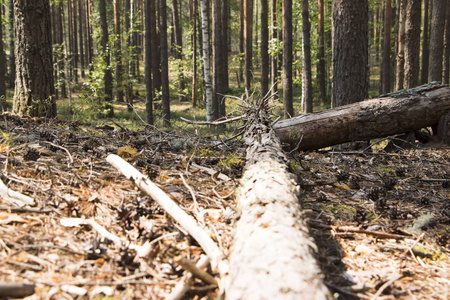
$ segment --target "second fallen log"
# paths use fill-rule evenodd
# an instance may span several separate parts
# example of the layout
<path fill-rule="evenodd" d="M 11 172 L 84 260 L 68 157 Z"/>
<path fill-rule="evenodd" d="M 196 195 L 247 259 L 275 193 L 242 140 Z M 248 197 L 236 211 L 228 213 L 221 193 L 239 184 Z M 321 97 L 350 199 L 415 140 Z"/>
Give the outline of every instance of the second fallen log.
<path fill-rule="evenodd" d="M 440 118 L 450 111 L 450 87 L 435 83 L 431 83 L 419 87 L 390 94 L 344 106 L 339 107 L 280 121 L 273 126 L 277 136 L 286 147 L 293 149 L 299 144 L 298 150 L 313 150 L 348 142 L 361 141 L 376 138 L 386 137 L 392 135 L 416 130 L 437 124 Z"/>

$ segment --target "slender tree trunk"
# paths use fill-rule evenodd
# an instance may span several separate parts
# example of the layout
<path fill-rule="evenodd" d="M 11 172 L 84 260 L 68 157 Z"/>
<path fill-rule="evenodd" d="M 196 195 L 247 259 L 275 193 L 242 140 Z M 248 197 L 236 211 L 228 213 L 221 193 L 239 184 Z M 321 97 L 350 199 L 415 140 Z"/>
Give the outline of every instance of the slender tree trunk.
<path fill-rule="evenodd" d="M 157 20 L 156 11 L 156 1 L 151 1 L 150 5 L 151 15 L 151 35 L 152 43 L 151 41 L 152 63 L 152 83 L 155 95 L 160 93 L 161 89 L 161 66 L 160 62 L 159 37 L 157 32 L 158 24 Z M 158 95 L 156 98 L 160 99 Z"/>
<path fill-rule="evenodd" d="M 151 39 L 151 14 L 150 3 L 154 0 L 145 0 L 144 12 L 145 32 L 145 47 L 144 45 L 145 53 L 145 77 L 146 99 L 146 122 L 149 124 L 153 124 L 153 94 L 151 72 L 151 45 L 150 47 Z"/>
<path fill-rule="evenodd" d="M 9 43 L 10 54 L 9 61 L 9 84 L 10 88 L 14 88 L 16 75 L 15 70 L 16 65 L 15 62 L 15 43 L 14 16 L 14 0 L 10 0 L 9 5 L 9 24 L 10 22 Z"/>
<path fill-rule="evenodd" d="M 442 61 L 443 53 L 444 31 L 445 26 L 446 4 L 446 0 L 433 0 L 432 21 L 430 39 L 429 71 L 428 78 L 429 81 L 442 81 Z"/>
<path fill-rule="evenodd" d="M 50 8 L 48 0 L 14 0 L 14 21 L 16 33 L 15 48 L 17 52 L 16 63 L 16 77 L 14 98 L 13 105 L 13 112 L 22 115 L 56 117 L 56 102 L 54 98 L 55 90 L 54 85 L 51 34 L 51 27 Z"/>
<path fill-rule="evenodd" d="M 302 46 L 303 57 L 302 80 L 302 91 L 303 103 L 305 103 L 304 111 L 307 113 L 311 113 L 313 110 L 312 84 L 311 65 L 311 56 L 310 33 L 311 25 L 309 19 L 309 15 L 308 0 L 302 0 L 302 29 L 303 33 Z"/>
<path fill-rule="evenodd" d="M 193 66 L 192 87 L 192 98 L 191 102 L 193 107 L 196 107 L 197 102 L 196 100 L 197 78 L 197 41 L 196 37 L 197 29 L 197 0 L 190 0 L 190 5 L 192 13 L 191 15 L 192 31 L 191 39 L 193 52 L 192 56 Z"/>
<path fill-rule="evenodd" d="M 399 10 L 399 31 L 397 36 L 398 44 L 397 60 L 396 67 L 396 79 L 395 90 L 399 90 L 403 89 L 404 79 L 405 57 L 405 37 L 406 15 L 406 10 L 407 0 L 398 0 Z"/>
<path fill-rule="evenodd" d="M 109 117 L 114 117 L 114 111 L 112 103 L 113 96 L 112 93 L 113 89 L 112 88 L 112 74 L 110 68 L 110 55 L 107 46 L 109 39 L 107 20 L 106 11 L 106 5 L 105 0 L 99 0 L 99 8 L 101 31 L 102 31 L 101 38 L 101 44 L 102 52 L 105 62 L 104 77 L 105 99 L 104 97 L 105 104 L 105 108 L 108 110 L 107 115 Z"/>
<path fill-rule="evenodd" d="M 318 54 L 317 75 L 317 79 L 319 87 L 319 101 L 321 104 L 325 104 L 327 99 L 326 92 L 326 76 L 325 55 L 324 32 L 324 0 L 318 0 Z"/>
<path fill-rule="evenodd" d="M 422 43 L 422 51 L 421 58 L 422 56 L 421 69 L 421 84 L 425 84 L 428 80 L 429 62 L 429 39 L 428 41 L 429 33 L 429 0 L 423 0 L 424 6 L 423 28 Z"/>
<path fill-rule="evenodd" d="M 115 48 L 115 58 L 116 62 L 115 67 L 115 80 L 116 100 L 119 102 L 124 102 L 124 97 L 122 81 L 123 66 L 122 65 L 121 35 L 120 12 L 120 0 L 114 0 L 114 20 L 115 38 L 114 42 Z"/>
<path fill-rule="evenodd" d="M 166 0 L 159 0 L 159 13 L 161 18 L 160 33 L 160 44 L 161 66 L 161 78 L 162 106 L 162 110 L 163 126 L 170 126 L 170 96 L 169 87 L 168 56 L 167 33 L 167 13 L 166 15 L 167 7 Z"/>
<path fill-rule="evenodd" d="M 239 35 L 239 67 L 237 79 L 238 83 L 239 88 L 240 87 L 240 83 L 244 81 L 245 58 L 245 28 L 244 15 L 245 7 L 244 9 L 245 4 L 244 1 L 246 0 L 240 0 L 239 2 L 240 6 L 239 21 L 239 30 L 240 28 Z"/>
<path fill-rule="evenodd" d="M 59 27 L 55 26 L 55 24 L 57 24 L 56 8 L 56 4 L 54 3 L 50 5 L 51 22 L 52 26 L 52 37 L 51 37 L 53 49 L 52 57 L 53 55 L 54 74 L 55 90 L 55 100 L 59 100 L 59 89 L 58 91 L 60 79 L 59 75 L 57 62 L 58 60 L 58 56 L 57 52 L 59 47 L 58 34 Z"/>
<path fill-rule="evenodd" d="M 72 10 L 72 6 L 70 2 L 68 2 L 67 5 L 67 16 L 68 20 L 67 24 L 68 24 L 67 28 L 68 36 L 67 34 L 68 44 L 68 53 L 67 58 L 69 62 L 68 65 L 68 75 L 69 75 L 68 79 L 71 83 L 72 82 L 74 75 L 74 53 L 73 38 L 74 34 L 73 33 Z"/>
<path fill-rule="evenodd" d="M 206 0 L 200 0 L 201 11 L 202 29 L 202 44 L 203 54 L 204 76 L 206 96 L 206 105 L 207 121 L 209 122 L 214 120 L 214 116 L 213 95 L 212 89 L 210 65 L 209 54 L 209 44 L 208 21 L 208 12 L 206 2 Z"/>
<path fill-rule="evenodd" d="M 126 94 L 125 96 L 127 104 L 127 109 L 130 113 L 133 109 L 133 99 L 134 97 L 133 92 L 134 86 L 133 88 L 133 83 L 136 78 L 136 65 L 135 61 L 136 53 L 136 47 L 135 30 L 136 30 L 135 2 L 137 0 L 128 0 L 126 3 L 127 9 L 129 12 L 129 32 L 127 36 L 128 54 L 127 67 L 127 71 L 128 79 L 126 87 Z"/>
<path fill-rule="evenodd" d="M 381 88 L 380 93 L 382 94 L 387 93 L 391 90 L 390 86 L 391 78 L 390 74 L 391 72 L 391 66 L 390 62 L 391 54 L 391 13 L 392 9 L 391 0 L 385 0 L 384 24 L 383 47 L 381 69 Z"/>
<path fill-rule="evenodd" d="M 225 69 L 223 64 L 224 54 L 227 50 L 227 42 L 222 35 L 223 31 L 222 26 L 222 5 L 220 0 L 213 0 L 213 51 L 214 65 L 213 69 L 214 81 L 214 95 L 213 104 L 214 118 L 217 119 L 225 115 L 225 111 L 220 109 L 224 107 L 223 103 L 225 91 L 225 82 L 226 78 Z"/>
<path fill-rule="evenodd" d="M 277 93 L 278 89 L 278 53 L 276 52 L 271 54 L 271 79 L 272 89 L 273 93 Z M 271 33 L 271 38 L 273 42 L 278 42 L 278 37 L 277 32 L 278 34 L 277 21 L 277 0 L 272 0 L 271 13 L 271 20 L 272 24 Z"/>
<path fill-rule="evenodd" d="M 283 78 L 282 76 L 283 90 L 284 117 L 289 118 L 294 116 L 293 103 L 293 92 L 292 65 L 293 61 L 292 50 L 293 37 L 292 24 L 292 0 L 282 0 L 282 10 L 283 30 L 282 34 L 283 40 Z"/>
<path fill-rule="evenodd" d="M 85 60 L 84 55 L 85 57 L 84 50 L 84 41 L 83 37 L 84 33 L 84 23 L 85 25 L 84 18 L 85 16 L 83 10 L 84 5 L 83 0 L 79 0 L 78 4 L 79 16 L 79 45 L 80 65 L 81 77 L 85 79 Z"/>
<path fill-rule="evenodd" d="M 184 92 L 185 86 L 185 81 L 182 68 L 182 28 L 180 25 L 179 15 L 178 8 L 178 0 L 172 0 L 172 17 L 174 29 L 174 45 L 173 49 L 174 57 L 177 61 L 177 65 L 178 87 L 178 100 L 183 101 L 187 98 Z"/>
<path fill-rule="evenodd" d="M 380 19 L 382 19 L 381 15 L 380 8 L 381 7 L 377 6 L 376 13 L 376 25 L 377 33 L 375 39 L 375 48 L 376 62 L 379 62 L 380 58 L 380 45 L 381 27 L 380 23 L 381 25 Z"/>
<path fill-rule="evenodd" d="M 125 97 L 125 101 L 127 104 L 127 109 L 130 109 L 131 107 L 133 95 L 133 86 L 132 79 L 133 81 L 132 66 L 132 25 L 131 27 L 132 21 L 132 15 L 131 11 L 132 9 L 131 0 L 125 0 L 125 17 L 124 21 L 125 25 L 126 41 L 126 51 L 127 55 L 125 63 L 126 72 L 125 87 L 125 91 L 124 95 Z"/>
<path fill-rule="evenodd" d="M 268 0 L 261 0 L 261 9 L 260 13 L 261 23 L 261 41 L 260 45 L 261 67 L 261 90 L 260 92 L 262 98 L 267 94 L 269 87 L 269 66 L 270 60 L 269 62 L 268 45 L 269 32 L 268 19 Z"/>
<path fill-rule="evenodd" d="M 73 30 L 73 52 L 74 58 L 73 56 L 74 62 L 74 78 L 75 82 L 78 82 L 78 63 L 79 59 L 78 50 L 78 33 L 77 12 L 77 0 L 72 0 L 71 6 Z"/>
<path fill-rule="evenodd" d="M 408 0 L 406 11 L 405 51 L 405 67 L 404 88 L 408 89 L 417 86 L 419 82 L 420 62 L 420 23 L 416 21 L 421 19 L 421 0 Z"/>
<path fill-rule="evenodd" d="M 67 46 L 64 42 L 64 31 L 65 27 L 63 24 L 63 4 L 59 3 L 57 7 L 57 25 L 59 29 L 58 34 L 58 42 L 61 47 L 57 58 L 58 70 L 60 78 L 61 92 L 61 98 L 67 98 L 66 75 L 66 71 L 65 62 L 66 58 L 65 55 Z"/>
<path fill-rule="evenodd" d="M 229 72 L 228 55 L 230 47 L 230 41 L 228 33 L 229 25 L 228 18 L 229 20 L 229 0 L 221 0 L 222 8 L 221 10 L 222 14 L 222 22 L 221 20 L 222 28 L 222 34 L 224 49 L 222 52 L 223 57 L 222 58 L 222 64 L 223 72 L 224 76 L 223 81 L 224 90 L 226 91 L 229 87 Z M 219 116 L 225 116 L 225 101 L 221 101 L 219 104 Z"/>
<path fill-rule="evenodd" d="M 6 91 L 6 79 L 7 63 L 5 53 L 4 54 L 3 38 L 0 38 L 0 109 L 2 110 L 6 109 L 5 103 Z M 4 23 L 0 24 L 0 37 L 3 37 L 3 24 Z M 2 5 L 0 5 L 0 17 L 2 14 Z"/>
<path fill-rule="evenodd" d="M 244 0 L 244 37 L 245 59 L 245 88 L 248 94 L 251 90 L 252 72 L 252 61 L 253 57 L 252 50 L 253 45 L 252 42 L 253 15 L 253 0 Z"/>
<path fill-rule="evenodd" d="M 212 46 L 213 64 L 212 68 L 213 80 L 213 118 L 214 120 L 218 119 L 219 115 L 218 103 L 219 103 L 223 93 L 223 90 L 221 84 L 221 69 L 221 61 L 222 57 L 221 52 L 223 46 L 222 41 L 221 32 L 222 34 L 221 25 L 221 7 L 220 0 L 212 0 Z"/>
<path fill-rule="evenodd" d="M 336 107 L 362 100 L 367 98 L 368 94 L 368 0 L 357 1 L 351 0 L 335 0 L 333 3 L 333 27 L 334 31 L 333 44 L 333 95 L 332 106 Z"/>

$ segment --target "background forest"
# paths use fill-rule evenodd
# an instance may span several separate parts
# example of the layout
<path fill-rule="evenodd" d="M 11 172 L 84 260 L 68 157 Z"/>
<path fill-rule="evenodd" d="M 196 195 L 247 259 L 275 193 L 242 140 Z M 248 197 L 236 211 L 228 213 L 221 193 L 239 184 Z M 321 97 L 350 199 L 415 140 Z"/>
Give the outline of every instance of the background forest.
<path fill-rule="evenodd" d="M 0 262 L 0 296 L 38 299 L 217 299 L 224 293 L 227 299 L 450 299 L 450 150 L 443 142 L 450 142 L 450 87 L 434 81 L 449 82 L 450 6 L 446 0 L 314 0 L 171 0 L 0 0 L 0 105 L 3 111 L 0 127 Z M 296 118 L 290 117 L 331 108 Z M 224 123 L 240 121 L 227 128 Z"/>
<path fill-rule="evenodd" d="M 235 0 L 213 1 L 181 0 L 165 1 L 124 0 L 120 1 L 61 0 L 51 1 L 48 10 L 51 26 L 50 34 L 52 47 L 54 99 L 60 118 L 96 121 L 100 117 L 117 117 L 137 121 L 141 118 L 152 124 L 162 120 L 163 125 L 169 125 L 172 111 L 190 118 L 214 120 L 237 108 L 234 96 L 241 97 L 245 92 L 259 96 L 278 92 L 278 114 L 288 117 L 306 112 L 359 101 L 371 96 L 411 87 L 433 80 L 449 82 L 449 31 L 450 7 L 446 8 L 446 0 L 409 0 L 343 1 Z M 17 43 L 24 43 L 16 39 L 18 18 L 14 21 L 14 12 L 24 4 L 3 1 L 1 6 L 3 42 L 0 46 L 0 94 L 10 106 L 16 79 L 16 56 L 20 55 Z M 343 28 L 350 29 L 351 35 L 345 35 Z"/>

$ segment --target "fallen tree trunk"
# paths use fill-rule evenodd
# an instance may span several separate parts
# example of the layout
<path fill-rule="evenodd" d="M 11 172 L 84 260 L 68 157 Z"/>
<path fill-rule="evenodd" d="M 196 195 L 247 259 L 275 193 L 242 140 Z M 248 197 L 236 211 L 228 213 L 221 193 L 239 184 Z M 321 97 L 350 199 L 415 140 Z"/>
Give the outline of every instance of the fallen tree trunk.
<path fill-rule="evenodd" d="M 313 150 L 348 142 L 361 141 L 412 131 L 438 124 L 440 117 L 450 111 L 450 87 L 436 83 L 431 83 L 408 90 L 404 90 L 356 103 L 280 121 L 273 126 L 277 136 L 286 147 L 292 149 L 298 145 L 298 150 Z"/>
<path fill-rule="evenodd" d="M 311 249 L 315 247 L 312 240 L 308 235 L 308 230 L 302 218 L 301 208 L 296 195 L 296 185 L 288 171 L 286 164 L 287 160 L 273 131 L 261 124 L 254 124 L 247 132 L 245 140 L 247 145 L 247 161 L 237 198 L 238 218 L 233 230 L 233 240 L 229 255 L 229 272 L 224 277 L 225 296 L 227 300 L 232 299 L 331 299 L 328 291 L 323 283 L 319 274 L 319 269 L 311 253 Z"/>

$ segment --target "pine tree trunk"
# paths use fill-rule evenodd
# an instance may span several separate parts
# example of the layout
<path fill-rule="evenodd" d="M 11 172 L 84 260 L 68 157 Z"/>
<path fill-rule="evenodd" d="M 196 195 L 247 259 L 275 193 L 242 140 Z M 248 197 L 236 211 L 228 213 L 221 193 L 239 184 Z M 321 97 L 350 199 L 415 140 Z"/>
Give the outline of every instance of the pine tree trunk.
<path fill-rule="evenodd" d="M 78 64 L 79 60 L 78 45 L 78 32 L 77 11 L 77 0 L 72 0 L 71 4 L 69 1 L 69 5 L 71 5 L 72 16 L 73 32 L 73 39 L 74 69 L 74 80 L 77 84 L 78 80 Z"/>
<path fill-rule="evenodd" d="M 0 110 L 2 111 L 6 109 L 5 103 L 6 91 L 6 77 L 7 63 L 5 53 L 4 54 L 3 38 L 1 38 L 0 41 Z M 3 37 L 3 23 L 1 23 L 0 26 L 0 37 Z M 2 14 L 2 9 L 0 6 L 0 17 Z"/>
<path fill-rule="evenodd" d="M 406 14 L 406 10 L 407 0 L 398 0 L 399 10 L 399 17 L 398 15 L 399 23 L 399 28 L 397 36 L 398 49 L 397 53 L 396 74 L 396 79 L 395 90 L 399 90 L 403 89 L 404 80 L 405 60 L 405 36 Z"/>
<path fill-rule="evenodd" d="M 446 17 L 445 27 L 444 44 L 443 66 L 443 80 L 442 80 L 444 84 L 449 84 L 450 66 L 450 4 L 448 3 L 447 2 Z"/>
<path fill-rule="evenodd" d="M 56 102 L 54 98 L 55 90 L 54 85 L 51 34 L 50 7 L 47 0 L 14 0 L 14 19 L 16 33 L 15 46 L 17 55 L 16 60 L 16 78 L 13 108 L 13 112 L 22 115 L 56 117 Z"/>
<path fill-rule="evenodd" d="M 66 75 L 65 59 L 66 60 L 65 54 L 67 45 L 65 45 L 64 40 L 64 32 L 65 26 L 63 26 L 63 4 L 59 3 L 57 7 L 57 25 L 59 29 L 58 32 L 58 43 L 61 47 L 60 51 L 59 51 L 57 60 L 58 62 L 58 72 L 60 77 L 61 87 L 61 98 L 67 98 Z"/>
<path fill-rule="evenodd" d="M 10 51 L 9 58 L 9 86 L 10 88 L 14 88 L 15 84 L 15 79 L 16 75 L 15 70 L 16 65 L 15 62 L 15 43 L 14 16 L 14 0 L 10 0 L 9 5 L 9 21 L 10 25 L 9 40 L 9 47 Z"/>
<path fill-rule="evenodd" d="M 213 0 L 212 2 L 213 18 L 212 22 L 213 32 L 212 46 L 213 54 L 213 89 L 214 93 L 213 100 L 213 119 L 215 120 L 219 118 L 219 103 L 220 103 L 224 93 L 223 82 L 223 74 L 222 63 L 223 55 L 222 53 L 224 45 L 223 41 L 221 23 L 222 20 L 221 15 L 221 0 Z"/>
<path fill-rule="evenodd" d="M 326 92 L 326 78 L 325 55 L 324 32 L 324 0 L 318 0 L 318 54 L 317 60 L 318 58 L 317 71 L 317 79 L 319 86 L 319 101 L 321 104 L 325 104 L 327 99 Z"/>
<path fill-rule="evenodd" d="M 151 35 L 152 43 L 151 41 L 152 63 L 152 83 L 155 94 L 159 94 L 161 90 L 161 75 L 160 54 L 158 46 L 159 44 L 159 36 L 157 31 L 158 25 L 156 13 L 156 1 L 151 1 L 151 7 L 150 5 L 151 15 Z"/>
<path fill-rule="evenodd" d="M 85 29 L 85 39 L 86 59 L 86 65 L 89 66 L 89 70 L 91 71 L 91 66 L 93 54 L 92 41 L 92 34 L 90 22 L 90 14 L 91 16 L 90 9 L 90 0 L 86 0 L 85 11 L 85 22 L 86 20 Z"/>
<path fill-rule="evenodd" d="M 244 0 L 240 0 L 239 3 L 240 7 L 239 18 L 239 68 L 237 76 L 238 85 L 239 89 L 241 85 L 241 82 L 244 82 L 245 57 L 245 37 L 244 39 L 245 34 L 244 15 L 244 4 L 245 6 Z"/>
<path fill-rule="evenodd" d="M 222 64 L 223 72 L 224 76 L 223 81 L 224 92 L 229 88 L 229 70 L 228 57 L 231 41 L 228 34 L 229 26 L 229 11 L 230 9 L 228 4 L 228 0 L 221 0 L 222 8 L 221 10 L 222 14 L 221 19 L 222 17 L 221 25 L 222 23 L 222 35 L 224 48 L 222 52 L 223 57 L 222 58 Z M 219 116 L 225 116 L 226 112 L 225 105 L 225 101 L 221 101 L 219 104 Z"/>
<path fill-rule="evenodd" d="M 390 77 L 391 69 L 390 65 L 391 51 L 391 13 L 392 9 L 391 0 L 385 0 L 384 23 L 383 48 L 382 54 L 381 73 L 381 88 L 380 93 L 386 93 L 390 92 L 390 87 L 391 75 Z"/>
<path fill-rule="evenodd" d="M 429 69 L 428 78 L 429 82 L 434 81 L 442 81 L 442 60 L 443 52 L 444 30 L 445 26 L 446 4 L 446 0 L 433 0 L 432 21 L 430 37 L 430 48 L 429 65 Z"/>
<path fill-rule="evenodd" d="M 405 45 L 405 61 L 404 88 L 408 89 L 417 86 L 419 83 L 420 61 L 420 23 L 416 21 L 421 19 L 421 0 L 408 0 L 406 11 Z"/>
<path fill-rule="evenodd" d="M 277 93 L 278 89 L 278 53 L 276 52 L 271 54 L 271 79 L 272 89 L 273 93 Z M 277 0 L 272 0 L 271 13 L 271 22 L 272 26 L 271 33 L 271 38 L 273 42 L 278 42 L 278 37 L 277 32 L 278 34 L 277 21 Z"/>
<path fill-rule="evenodd" d="M 83 10 L 84 5 L 83 0 L 79 0 L 78 4 L 79 18 L 79 55 L 80 65 L 81 77 L 85 79 L 85 68 L 84 47 L 84 37 L 83 39 L 84 31 L 84 23 L 85 25 L 84 18 L 85 16 Z"/>
<path fill-rule="evenodd" d="M 424 9 L 423 7 L 424 12 L 423 23 L 422 46 L 422 51 L 421 55 L 422 59 L 421 64 L 421 79 L 420 83 L 424 85 L 427 81 L 428 83 L 429 60 L 429 39 L 428 41 L 429 33 L 429 1 L 431 0 L 423 0 L 424 4 Z"/>
<path fill-rule="evenodd" d="M 146 122 L 149 124 L 153 124 L 153 94 L 151 72 L 151 57 L 152 55 L 150 42 L 151 44 L 151 14 L 150 3 L 154 0 L 145 0 L 144 12 L 145 32 L 145 47 L 144 45 L 145 53 L 145 78 L 146 100 Z"/>
<path fill-rule="evenodd" d="M 261 41 L 260 45 L 261 67 L 261 88 L 260 93 L 262 97 L 266 95 L 269 89 L 269 65 L 268 42 L 269 37 L 268 16 L 268 0 L 261 0 L 261 9 L 260 13 L 261 23 Z"/>
<path fill-rule="evenodd" d="M 312 82 L 311 67 L 311 56 L 310 33 L 311 25 L 309 19 L 309 15 L 308 0 L 302 0 L 302 29 L 303 33 L 302 44 L 303 59 L 302 78 L 302 96 L 304 99 L 303 103 L 305 104 L 304 111 L 307 113 L 311 113 L 313 110 Z"/>
<path fill-rule="evenodd" d="M 333 42 L 333 95 L 332 106 L 336 107 L 362 100 L 367 98 L 368 94 L 368 0 L 357 1 L 351 0 L 337 0 L 333 2 L 333 27 L 334 31 Z"/>
<path fill-rule="evenodd" d="M 120 9 L 120 0 L 114 0 L 114 19 L 115 39 L 114 43 L 115 49 L 115 79 L 116 101 L 119 102 L 124 102 L 124 96 L 122 80 L 123 66 L 122 66 L 121 33 Z"/>
<path fill-rule="evenodd" d="M 183 101 L 187 99 L 184 93 L 185 85 L 185 81 L 182 68 L 182 28 L 180 24 L 180 21 L 178 9 L 178 0 L 172 0 L 172 18 L 174 26 L 174 39 L 175 37 L 174 46 L 174 57 L 177 61 L 177 65 L 178 87 L 178 101 Z"/>
<path fill-rule="evenodd" d="M 107 49 L 107 44 L 109 40 L 108 27 L 107 23 L 106 10 L 106 5 L 105 0 L 99 0 L 99 8 L 101 31 L 102 31 L 101 38 L 102 55 L 103 55 L 106 66 L 104 70 L 104 87 L 105 91 L 104 104 L 107 111 L 107 117 L 114 117 L 114 111 L 112 103 L 113 96 L 112 93 L 113 89 L 112 88 L 112 73 L 110 67 L 110 57 L 109 52 Z"/>
<path fill-rule="evenodd" d="M 170 126 L 170 102 L 169 81 L 168 58 L 167 30 L 167 7 L 166 0 L 159 0 L 159 13 L 161 18 L 160 33 L 160 46 L 161 68 L 161 82 L 162 104 L 162 112 L 163 126 Z"/>
<path fill-rule="evenodd" d="M 67 41 L 68 49 L 68 53 L 67 57 L 68 61 L 68 78 L 69 82 L 72 82 L 74 75 L 74 60 L 73 55 L 74 57 L 73 42 L 73 33 L 72 12 L 72 7 L 70 2 L 68 2 L 67 5 L 67 19 L 68 17 L 67 26 L 67 35 L 68 43 Z"/>
<path fill-rule="evenodd" d="M 285 118 L 289 118 L 294 116 L 293 103 L 293 84 L 292 71 L 293 57 L 292 52 L 293 48 L 292 23 L 292 0 L 282 0 L 282 16 L 283 24 L 282 28 L 283 48 L 283 74 L 282 78 L 283 90 L 283 94 L 284 114 Z"/>
<path fill-rule="evenodd" d="M 244 19 L 243 17 L 244 25 L 244 43 L 245 55 L 244 53 L 245 61 L 245 73 L 244 71 L 245 88 L 247 92 L 251 92 L 252 70 L 252 63 L 253 55 L 252 51 L 253 47 L 252 41 L 253 15 L 253 0 L 244 0 Z"/>

